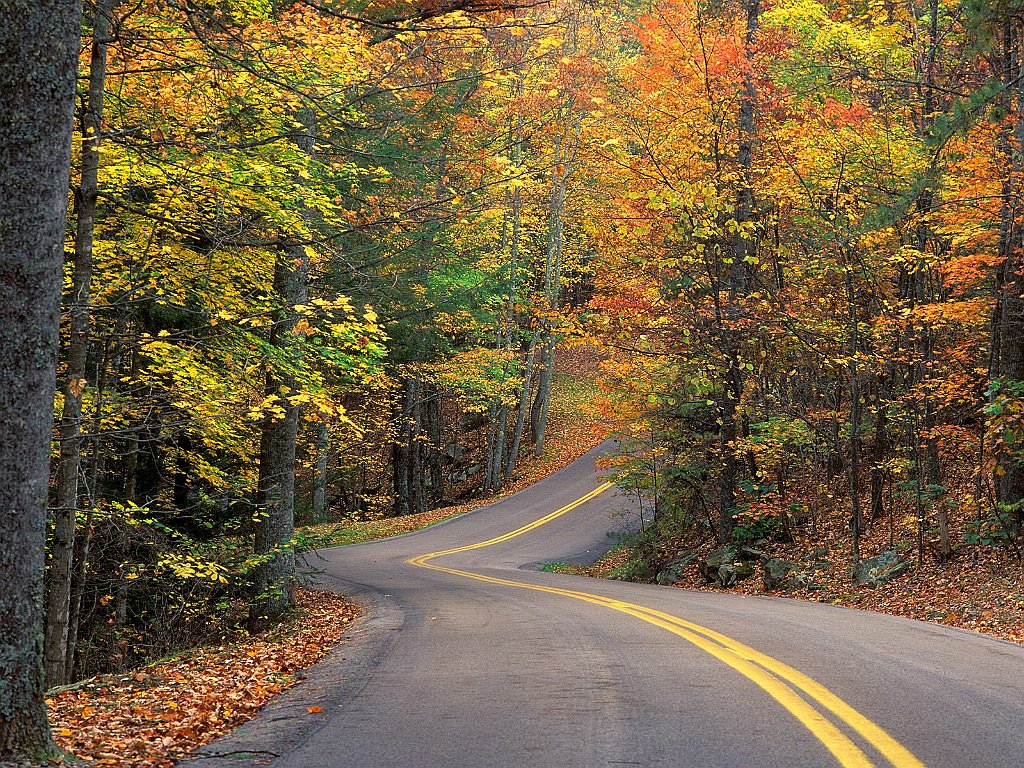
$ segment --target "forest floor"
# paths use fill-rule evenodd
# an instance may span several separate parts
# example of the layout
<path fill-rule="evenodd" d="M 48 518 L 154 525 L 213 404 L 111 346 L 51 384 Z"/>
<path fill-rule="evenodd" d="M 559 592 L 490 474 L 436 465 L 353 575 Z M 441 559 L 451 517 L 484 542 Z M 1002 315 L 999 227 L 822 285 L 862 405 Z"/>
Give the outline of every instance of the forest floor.
<path fill-rule="evenodd" d="M 50 693 L 47 701 L 55 740 L 68 756 L 54 764 L 165 768 L 255 716 L 270 699 L 302 679 L 302 670 L 314 664 L 343 639 L 362 613 L 361 606 L 331 592 L 298 590 L 296 612 L 282 623 L 255 636 L 241 630 L 218 645 L 195 648 L 120 675 L 102 675 Z M 307 547 L 326 547 L 383 538 L 424 528 L 512 494 L 564 467 L 603 441 L 612 428 L 586 412 L 585 406 L 593 394 L 592 368 L 596 361 L 591 352 L 570 350 L 559 362 L 544 456 L 523 458 L 511 483 L 499 494 L 478 497 L 464 503 L 415 515 L 364 522 L 346 521 L 303 528 Z"/>
<path fill-rule="evenodd" d="M 125 676 L 107 675 L 89 679 L 49 696 L 47 701 L 54 738 L 65 752 L 89 765 L 140 768 L 164 768 L 253 717 L 272 697 L 303 679 L 300 672 L 319 660 L 346 635 L 362 611 L 361 607 L 334 593 L 298 590 L 296 611 L 285 622 L 252 637 L 243 632 L 219 645 L 196 648 L 134 670 Z"/>

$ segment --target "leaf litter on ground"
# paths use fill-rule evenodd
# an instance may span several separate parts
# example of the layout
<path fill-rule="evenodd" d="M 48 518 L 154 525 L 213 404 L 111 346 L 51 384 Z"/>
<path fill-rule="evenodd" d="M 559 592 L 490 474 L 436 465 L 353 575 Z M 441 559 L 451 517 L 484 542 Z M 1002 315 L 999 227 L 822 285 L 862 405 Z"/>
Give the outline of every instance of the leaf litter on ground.
<path fill-rule="evenodd" d="M 270 699 L 301 680 L 301 671 L 318 661 L 350 630 L 363 611 L 359 605 L 333 593 L 299 589 L 296 612 L 288 620 L 260 634 L 220 645 L 192 649 L 173 658 L 146 665 L 125 676 L 104 676 L 90 679 L 53 695 L 48 702 L 53 733 L 59 746 L 88 765 L 134 768 L 168 768 L 182 758 L 253 717 Z"/>

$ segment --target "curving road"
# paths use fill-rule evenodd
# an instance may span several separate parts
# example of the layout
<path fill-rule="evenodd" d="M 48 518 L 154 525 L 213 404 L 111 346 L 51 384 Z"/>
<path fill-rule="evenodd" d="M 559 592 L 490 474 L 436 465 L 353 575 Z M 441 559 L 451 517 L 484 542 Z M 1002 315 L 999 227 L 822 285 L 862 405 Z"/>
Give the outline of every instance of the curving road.
<path fill-rule="evenodd" d="M 600 484 L 592 454 L 529 489 L 475 512 L 414 534 L 321 552 L 322 581 L 362 597 L 372 616 L 301 684 L 240 730 L 205 749 L 199 766 L 270 764 L 278 768 L 590 768 L 596 766 L 691 766 L 703 768 L 884 768 L 1024 768 L 1024 648 L 966 632 L 888 616 L 790 600 L 698 592 L 545 573 L 534 569 L 542 561 L 591 561 L 611 544 L 607 532 L 621 530 L 630 517 L 628 502 Z"/>

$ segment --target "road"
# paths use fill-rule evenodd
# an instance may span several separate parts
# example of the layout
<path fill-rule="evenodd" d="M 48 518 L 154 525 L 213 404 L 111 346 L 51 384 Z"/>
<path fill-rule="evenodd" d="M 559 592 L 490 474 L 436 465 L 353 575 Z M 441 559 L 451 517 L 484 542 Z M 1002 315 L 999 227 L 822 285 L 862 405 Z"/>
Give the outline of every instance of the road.
<path fill-rule="evenodd" d="M 1024 648 L 963 631 L 893 617 L 785 599 L 699 592 L 540 572 L 535 565 L 550 561 L 590 561 L 608 547 L 608 532 L 622 529 L 632 515 L 629 502 L 601 484 L 591 454 L 531 488 L 460 518 L 403 537 L 324 551 L 322 580 L 369 603 L 371 615 L 343 646 L 253 722 L 209 748 L 198 766 L 270 764 L 278 768 L 589 768 L 599 766 L 663 766 L 713 768 L 868 768 L 1012 768 L 1024 765 Z"/>

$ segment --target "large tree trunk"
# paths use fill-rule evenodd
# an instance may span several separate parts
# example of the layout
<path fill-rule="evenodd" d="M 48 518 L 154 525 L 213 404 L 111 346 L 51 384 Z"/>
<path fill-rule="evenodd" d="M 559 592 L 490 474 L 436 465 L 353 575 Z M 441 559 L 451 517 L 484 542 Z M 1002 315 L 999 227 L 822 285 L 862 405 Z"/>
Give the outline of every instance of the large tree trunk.
<path fill-rule="evenodd" d="M 87 92 L 81 119 L 82 137 L 81 182 L 75 196 L 76 220 L 69 332 L 67 346 L 67 380 L 64 389 L 64 402 L 59 431 L 60 436 L 56 502 L 50 547 L 47 581 L 45 652 L 46 679 L 51 686 L 66 682 L 65 665 L 67 646 L 74 547 L 83 436 L 81 432 L 83 392 L 87 382 L 86 371 L 94 233 L 97 207 L 101 133 L 108 42 L 113 8 L 119 0 L 97 0 L 93 28 L 93 40 Z"/>
<path fill-rule="evenodd" d="M 70 143 L 81 13 L 77 3 L 58 0 L 0 0 L 0 115 L 0 199 L 4 208 L 0 217 L 0 421 L 5 435 L 0 447 L 0 639 L 0 760 L 42 759 L 54 753 L 45 715 L 43 667 L 43 574 L 50 449 L 62 275 L 64 231 L 70 162 Z"/>
<path fill-rule="evenodd" d="M 289 399 L 299 393 L 300 383 L 292 372 L 301 358 L 304 338 L 295 329 L 298 319 L 297 306 L 306 303 L 309 293 L 309 256 L 305 246 L 286 246 L 275 259 L 273 282 L 274 294 L 280 305 L 270 333 L 270 342 L 287 364 L 279 371 L 270 365 L 267 375 L 265 394 L 279 396 L 284 415 L 276 418 L 268 414 L 264 420 L 261 433 L 257 503 L 261 516 L 255 531 L 254 552 L 270 556 L 255 573 L 256 599 L 250 610 L 252 622 L 258 624 L 278 616 L 294 606 L 295 572 L 296 558 L 290 541 L 294 538 L 296 453 L 300 407 Z M 296 116 L 301 129 L 297 137 L 297 147 L 312 158 L 316 152 L 316 114 L 307 107 Z M 302 210 L 303 219 L 309 219 L 309 211 Z"/>

